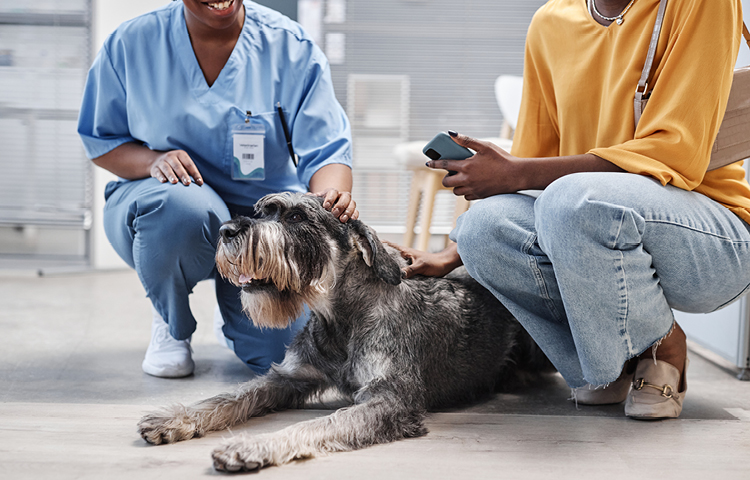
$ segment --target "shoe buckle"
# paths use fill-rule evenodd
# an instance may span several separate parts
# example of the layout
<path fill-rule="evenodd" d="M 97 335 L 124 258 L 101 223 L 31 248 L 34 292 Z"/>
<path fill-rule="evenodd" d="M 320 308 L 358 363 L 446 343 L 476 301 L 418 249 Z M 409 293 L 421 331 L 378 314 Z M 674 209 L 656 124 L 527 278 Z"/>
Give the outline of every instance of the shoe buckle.
<path fill-rule="evenodd" d="M 663 386 L 661 395 L 666 398 L 672 398 L 673 394 L 673 389 L 671 385 L 667 384 Z"/>
<path fill-rule="evenodd" d="M 645 387 L 654 388 L 652 389 L 660 390 L 662 396 L 666 398 L 672 398 L 673 396 L 674 390 L 672 386 L 668 384 L 663 385 L 661 387 L 647 382 L 642 378 L 640 378 L 633 381 L 633 388 L 640 391 Z"/>

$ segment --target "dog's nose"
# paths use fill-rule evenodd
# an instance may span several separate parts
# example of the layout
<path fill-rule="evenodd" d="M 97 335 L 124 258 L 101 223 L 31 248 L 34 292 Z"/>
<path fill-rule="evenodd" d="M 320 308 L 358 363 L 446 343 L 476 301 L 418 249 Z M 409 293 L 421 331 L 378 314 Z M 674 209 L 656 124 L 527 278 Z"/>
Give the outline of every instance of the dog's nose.
<path fill-rule="evenodd" d="M 238 234 L 239 230 L 233 226 L 229 224 L 225 224 L 220 227 L 219 233 L 223 242 L 231 242 L 234 237 Z"/>

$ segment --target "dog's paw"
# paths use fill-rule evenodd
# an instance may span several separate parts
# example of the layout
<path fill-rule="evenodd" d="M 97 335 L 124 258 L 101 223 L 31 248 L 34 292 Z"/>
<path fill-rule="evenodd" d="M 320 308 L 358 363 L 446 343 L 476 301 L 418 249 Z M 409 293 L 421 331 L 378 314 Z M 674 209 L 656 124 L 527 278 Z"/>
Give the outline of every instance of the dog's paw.
<path fill-rule="evenodd" d="M 145 415 L 138 423 L 138 432 L 144 440 L 151 444 L 157 445 L 162 444 L 173 443 L 179 441 L 201 436 L 195 421 L 189 416 L 186 407 L 179 405 Z"/>
<path fill-rule="evenodd" d="M 271 457 L 269 444 L 257 438 L 252 438 L 244 436 L 240 436 L 230 439 L 212 452 L 213 465 L 216 470 L 229 472 L 252 471 L 274 463 Z"/>

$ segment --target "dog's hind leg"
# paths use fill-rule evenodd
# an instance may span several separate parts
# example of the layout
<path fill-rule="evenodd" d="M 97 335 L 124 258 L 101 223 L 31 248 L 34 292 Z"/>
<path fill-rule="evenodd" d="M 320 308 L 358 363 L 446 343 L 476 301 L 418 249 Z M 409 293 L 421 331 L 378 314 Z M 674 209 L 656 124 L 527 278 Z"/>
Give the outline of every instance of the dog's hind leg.
<path fill-rule="evenodd" d="M 332 452 L 353 450 L 376 444 L 390 442 L 407 437 L 423 436 L 427 431 L 423 425 L 424 411 L 416 410 L 405 405 L 397 396 L 388 396 L 374 397 L 364 403 L 341 409 L 328 416 L 292 425 L 275 433 L 254 436 L 240 435 L 229 439 L 212 453 L 215 469 L 222 471 L 245 471 L 254 470 L 265 466 L 282 464 L 298 458 L 305 458 Z"/>
<path fill-rule="evenodd" d="M 268 374 L 254 379 L 242 385 L 234 392 L 215 396 L 188 406 L 174 405 L 146 415 L 139 421 L 138 430 L 143 439 L 152 444 L 173 443 L 179 441 L 202 436 L 207 432 L 225 429 L 246 421 L 251 417 L 264 415 L 267 413 L 301 406 L 309 396 L 328 386 L 324 376 L 316 369 L 308 365 L 297 363 L 293 353 L 289 352 L 282 365 L 272 367 Z"/>

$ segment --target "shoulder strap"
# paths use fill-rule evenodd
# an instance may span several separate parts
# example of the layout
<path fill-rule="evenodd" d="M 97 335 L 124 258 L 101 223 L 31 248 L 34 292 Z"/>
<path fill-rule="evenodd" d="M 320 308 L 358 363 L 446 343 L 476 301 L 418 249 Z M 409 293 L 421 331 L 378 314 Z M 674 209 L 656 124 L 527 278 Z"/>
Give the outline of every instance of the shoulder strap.
<path fill-rule="evenodd" d="M 645 64 L 643 68 L 642 73 L 637 86 L 634 101 L 634 117 L 635 125 L 637 128 L 642 112 L 642 101 L 648 90 L 648 78 L 650 74 L 654 60 L 667 4 L 667 0 L 660 0 L 660 4 L 650 42 Z"/>
<path fill-rule="evenodd" d="M 641 76 L 639 80 L 634 99 L 634 119 L 636 128 L 642 114 L 644 96 L 648 93 L 648 80 L 652 67 L 664 18 L 667 0 L 660 0 L 660 4 L 650 42 L 647 56 Z M 750 32 L 743 20 L 742 34 L 749 48 L 750 48 Z"/>

